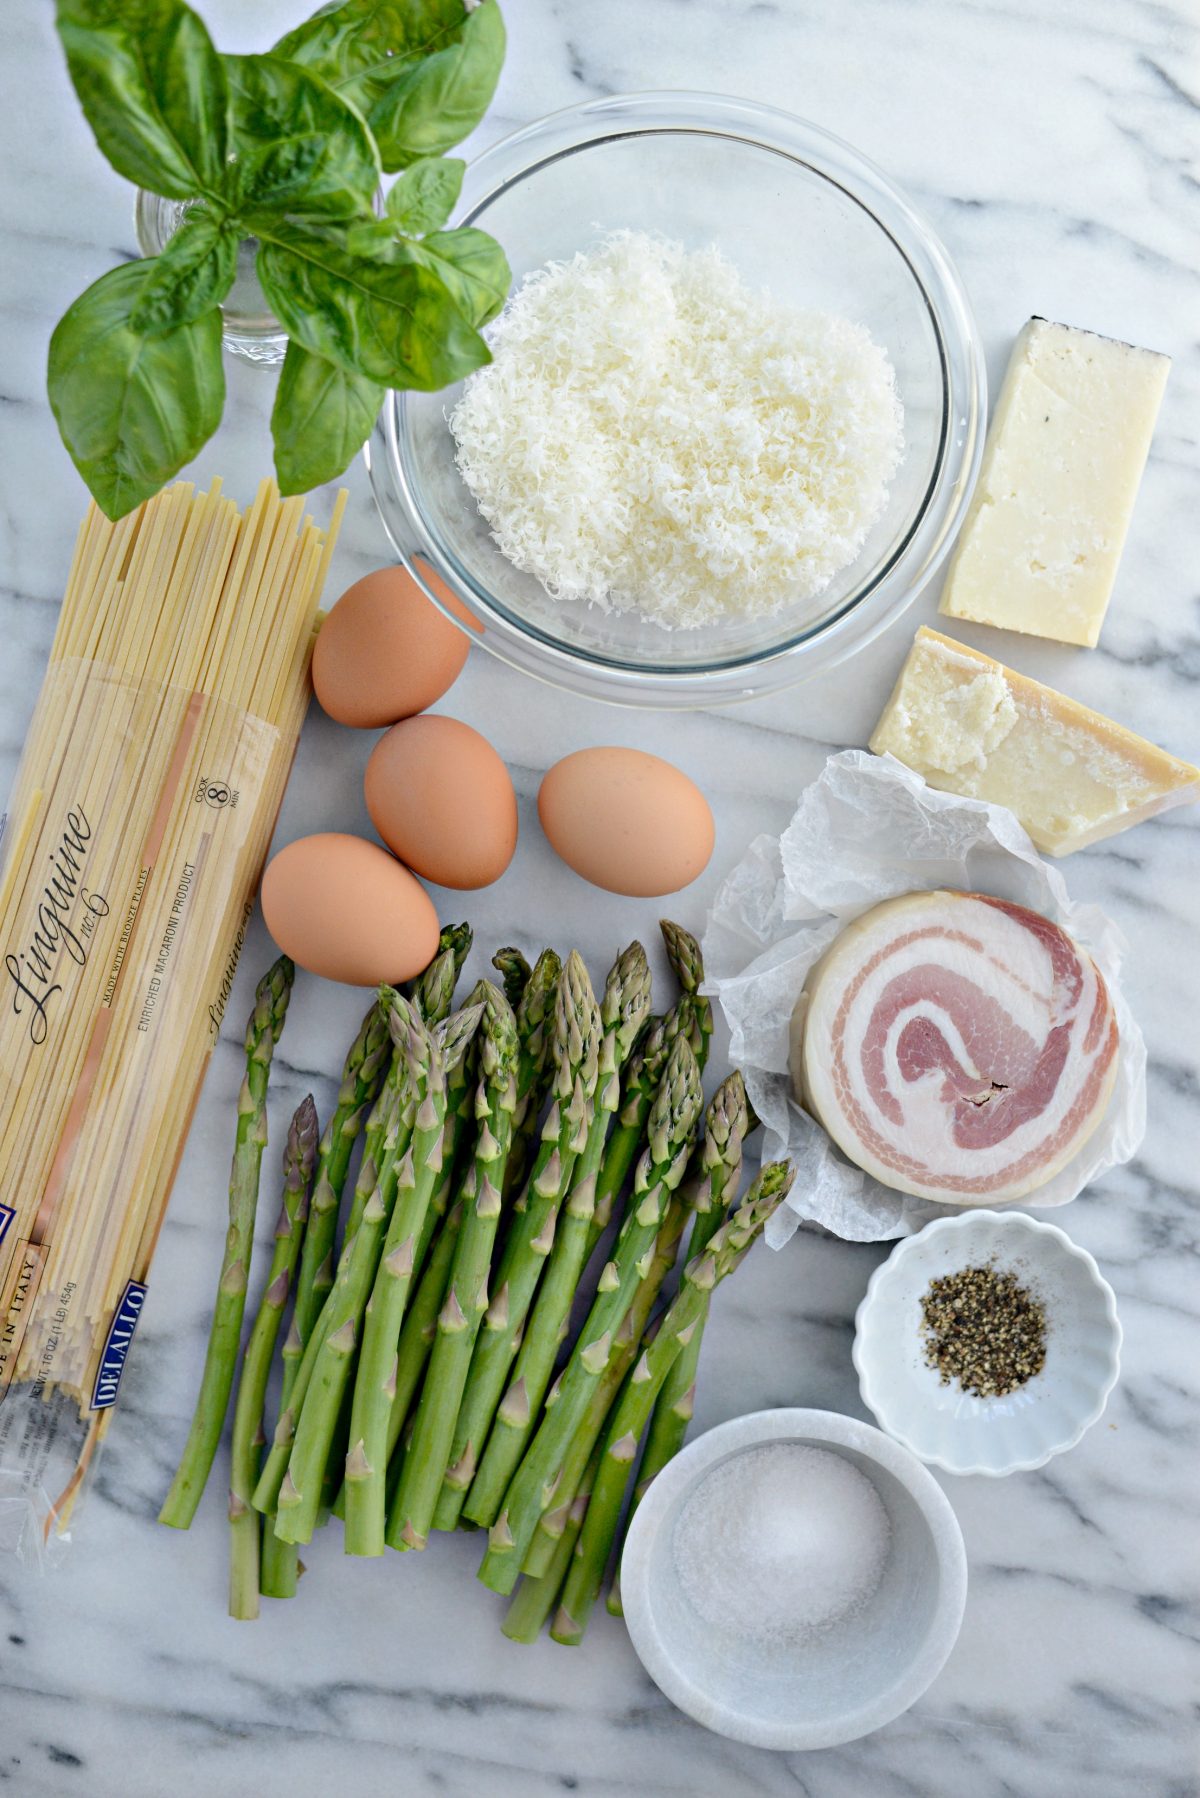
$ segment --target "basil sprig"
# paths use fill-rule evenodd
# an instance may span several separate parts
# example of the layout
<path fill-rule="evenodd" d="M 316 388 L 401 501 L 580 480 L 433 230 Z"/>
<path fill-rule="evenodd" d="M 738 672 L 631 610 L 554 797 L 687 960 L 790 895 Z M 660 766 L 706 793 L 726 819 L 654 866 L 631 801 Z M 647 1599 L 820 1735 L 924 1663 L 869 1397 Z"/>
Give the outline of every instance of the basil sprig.
<path fill-rule="evenodd" d="M 278 42 L 275 52 L 315 70 L 364 115 L 378 143 L 384 169 L 390 173 L 423 158 L 441 154 L 463 140 L 481 121 L 494 94 L 505 52 L 504 25 L 497 5 L 487 0 L 469 13 L 460 0 L 343 0 L 343 4 L 321 11 Z"/>
<path fill-rule="evenodd" d="M 57 0 L 58 27 L 76 92 L 100 148 L 117 171 L 146 189 L 188 205 L 182 223 L 159 256 L 105 274 L 68 309 L 50 340 L 49 399 L 66 446 L 102 510 L 116 520 L 155 492 L 197 454 L 219 424 L 224 401 L 220 308 L 237 276 L 239 244 L 252 238 L 263 292 L 289 338 L 271 421 L 277 478 L 283 493 L 302 492 L 341 473 L 366 440 L 388 387 L 431 391 L 458 381 L 490 359 L 480 329 L 503 305 L 511 275 L 500 245 L 477 228 L 445 228 L 460 193 L 464 164 L 443 154 L 479 124 L 494 93 L 504 54 L 504 27 L 496 0 L 468 9 L 463 0 L 348 0 L 318 12 L 264 55 L 228 56 L 217 52 L 200 17 L 180 0 Z M 383 219 L 374 210 L 381 174 L 398 170 Z"/>

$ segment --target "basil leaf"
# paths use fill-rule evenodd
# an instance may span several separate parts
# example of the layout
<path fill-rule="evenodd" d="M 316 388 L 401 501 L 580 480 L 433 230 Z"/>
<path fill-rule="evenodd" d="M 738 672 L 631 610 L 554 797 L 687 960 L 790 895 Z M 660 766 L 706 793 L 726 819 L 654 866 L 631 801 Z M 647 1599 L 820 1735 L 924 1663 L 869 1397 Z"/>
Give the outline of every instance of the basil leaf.
<path fill-rule="evenodd" d="M 468 14 L 463 0 L 344 0 L 324 7 L 274 45 L 275 54 L 311 68 L 366 114 L 394 82 L 422 60 L 459 39 Z"/>
<path fill-rule="evenodd" d="M 421 158 L 400 175 L 387 194 L 386 207 L 388 215 L 403 234 L 414 236 L 436 231 L 446 224 L 459 197 L 466 166 L 465 162 L 456 158 Z"/>
<path fill-rule="evenodd" d="M 502 309 L 511 284 L 511 272 L 503 250 L 495 240 L 475 227 L 462 227 L 417 239 L 400 234 L 390 219 L 353 222 L 346 231 L 345 245 L 350 255 L 393 266 L 414 262 L 430 269 L 442 281 L 458 311 L 479 330 Z"/>
<path fill-rule="evenodd" d="M 392 255 L 397 241 L 396 227 L 386 219 L 371 218 L 350 223 L 345 229 L 345 247 L 353 257 L 386 259 Z"/>
<path fill-rule="evenodd" d="M 505 31 L 497 0 L 486 0 L 467 16 L 458 41 L 430 56 L 388 86 L 366 114 L 378 144 L 384 169 L 389 171 L 406 166 L 420 158 L 439 155 L 461 141 L 480 123 L 494 94 L 504 57 Z"/>
<path fill-rule="evenodd" d="M 225 391 L 221 346 L 221 316 L 216 306 L 190 322 L 153 335 L 142 334 L 132 323 L 133 314 L 154 277 L 154 262 L 135 262 L 107 272 L 75 301 L 54 330 L 49 349 L 48 388 L 51 406 L 67 449 L 101 509 L 112 519 L 120 518 L 154 493 L 197 453 L 219 424 Z"/>
<path fill-rule="evenodd" d="M 454 383 L 491 359 L 485 343 L 455 306 L 440 276 L 415 261 L 373 262 L 354 257 L 335 232 L 288 219 L 271 224 L 263 233 L 257 260 L 258 274 L 268 301 L 290 337 L 315 354 L 390 386 L 432 391 Z"/>
<path fill-rule="evenodd" d="M 342 474 L 372 430 L 387 391 L 383 385 L 313 355 L 292 340 L 289 344 L 280 374 L 271 420 L 278 485 L 284 495 L 303 493 Z"/>
<path fill-rule="evenodd" d="M 231 99 L 234 153 L 225 173 L 228 202 L 251 221 L 258 210 L 293 211 L 312 217 L 350 217 L 370 209 L 379 179 L 379 163 L 372 137 L 361 116 L 314 74 L 272 55 L 223 57 Z"/>
<path fill-rule="evenodd" d="M 224 301 L 237 275 L 238 233 L 213 213 L 203 202 L 190 210 L 158 256 L 146 263 L 151 274 L 129 318 L 134 330 L 149 335 L 190 322 Z"/>
<path fill-rule="evenodd" d="M 221 183 L 228 146 L 228 96 L 223 67 L 201 19 L 180 0 L 57 0 L 57 24 L 75 91 L 101 150 L 118 173 L 147 190 L 175 199 L 215 193 Z"/>
<path fill-rule="evenodd" d="M 478 329 L 498 314 L 505 302 L 511 283 L 511 270 L 501 246 L 485 232 L 474 227 L 461 227 L 456 229 L 432 234 L 413 247 L 419 258 L 428 261 L 441 278 L 459 309 Z"/>

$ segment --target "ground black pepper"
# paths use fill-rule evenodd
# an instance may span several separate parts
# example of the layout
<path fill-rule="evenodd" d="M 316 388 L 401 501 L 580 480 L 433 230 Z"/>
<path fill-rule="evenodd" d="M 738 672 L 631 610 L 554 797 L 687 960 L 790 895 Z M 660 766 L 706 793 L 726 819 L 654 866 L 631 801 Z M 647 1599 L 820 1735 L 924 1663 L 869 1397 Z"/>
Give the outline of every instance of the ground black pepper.
<path fill-rule="evenodd" d="M 964 1390 L 980 1397 L 1001 1397 L 1017 1389 L 1042 1370 L 1045 1360 L 1046 1321 L 1043 1307 L 1018 1282 L 1013 1274 L 988 1265 L 963 1269 L 932 1281 L 922 1301 L 922 1323 L 927 1363 L 940 1372 L 942 1385 L 957 1380 Z"/>

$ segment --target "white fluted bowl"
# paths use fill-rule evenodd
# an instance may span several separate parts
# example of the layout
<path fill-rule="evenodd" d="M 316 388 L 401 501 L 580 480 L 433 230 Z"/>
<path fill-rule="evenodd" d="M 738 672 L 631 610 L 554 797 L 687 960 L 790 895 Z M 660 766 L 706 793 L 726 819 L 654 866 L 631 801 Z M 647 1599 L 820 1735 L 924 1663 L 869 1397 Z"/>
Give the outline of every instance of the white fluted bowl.
<path fill-rule="evenodd" d="M 1122 1336 L 1113 1293 L 1090 1254 L 1075 1245 L 1061 1229 L 1017 1213 L 976 1210 L 934 1221 L 916 1235 L 902 1240 L 874 1273 L 857 1314 L 853 1357 L 863 1399 L 882 1429 L 922 1459 L 951 1473 L 996 1476 L 1035 1469 L 1072 1447 L 1101 1416 L 1118 1377 Z M 920 1304 L 932 1280 L 961 1269 L 990 1263 L 1011 1273 L 1043 1304 L 1046 1316 L 1046 1358 L 1042 1372 L 1006 1397 L 983 1399 L 963 1391 L 956 1381 L 944 1385 L 937 1370 L 926 1363 Z"/>

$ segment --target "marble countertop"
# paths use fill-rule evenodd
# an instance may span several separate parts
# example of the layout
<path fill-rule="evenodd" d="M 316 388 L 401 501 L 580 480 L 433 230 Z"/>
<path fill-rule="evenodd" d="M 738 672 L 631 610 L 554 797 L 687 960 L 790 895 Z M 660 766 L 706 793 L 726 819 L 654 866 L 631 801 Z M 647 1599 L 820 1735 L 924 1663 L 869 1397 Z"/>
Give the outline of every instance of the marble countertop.
<path fill-rule="evenodd" d="M 620 1623 L 600 1614 L 581 1652 L 507 1644 L 465 1538 L 380 1564 L 343 1561 L 332 1538 L 318 1544 L 299 1598 L 248 1627 L 225 1617 L 225 1520 L 220 1476 L 186 1537 L 153 1521 L 186 1430 L 219 1255 L 241 1019 L 270 946 L 256 921 L 178 1182 L 108 1449 L 66 1569 L 46 1581 L 0 1566 L 0 1784 L 44 1798 L 209 1798 L 212 1793 L 301 1798 L 332 1790 L 538 1798 L 547 1793 L 967 1798 L 1181 1798 L 1198 1790 L 1196 1489 L 1200 1463 L 1200 1365 L 1196 1263 L 1200 1121 L 1200 816 L 1180 811 L 1074 858 L 1065 868 L 1073 893 L 1110 908 L 1130 938 L 1126 985 L 1149 1042 L 1150 1129 L 1140 1155 L 1054 1219 L 1094 1253 L 1115 1287 L 1126 1334 L 1123 1378 L 1104 1419 L 1071 1455 L 1006 1482 L 943 1478 L 967 1539 L 971 1584 L 963 1632 L 945 1671 L 909 1714 L 862 1743 L 805 1756 L 771 1755 L 714 1738 L 674 1711 L 639 1668 Z M 1177 359 L 1102 647 L 1088 653 L 977 632 L 971 638 L 1194 759 L 1200 756 L 1197 267 L 1195 27 L 1180 0 L 805 0 L 509 0 L 510 59 L 482 140 L 584 97 L 649 87 L 718 88 L 796 110 L 846 138 L 883 166 L 930 215 L 965 275 L 996 380 L 1015 331 L 1032 311 L 1169 351 Z M 55 434 L 43 391 L 46 339 L 69 299 L 134 247 L 131 193 L 96 153 L 70 93 L 45 4 L 7 8 L 0 137 L 4 144 L 0 524 L 0 785 L 7 786 L 41 676 L 84 493 Z M 641 717 L 539 690 L 476 649 L 447 706 L 484 727 L 513 769 L 527 831 L 511 873 L 467 905 L 480 945 L 576 943 L 599 973 L 623 939 L 654 936 L 655 908 L 594 893 L 553 860 L 537 829 L 533 803 L 541 772 L 568 749 L 611 740 L 661 750 L 690 770 L 713 799 L 719 843 L 709 874 L 677 907 L 696 926 L 717 883 L 758 830 L 778 830 L 832 746 L 863 743 L 918 620 L 933 617 L 933 591 L 892 631 L 835 678 L 727 713 Z M 862 1414 L 849 1357 L 853 1312 L 884 1249 L 804 1233 L 778 1256 L 760 1248 L 716 1309 L 698 1403 L 698 1427 L 762 1405 L 809 1404 Z M 279 827 L 279 840 L 331 826 L 366 829 L 359 775 L 371 742 L 313 712 Z M 273 1132 L 310 1086 L 323 1110 L 362 999 L 301 976 L 273 1090 Z M 232 364 L 225 422 L 199 465 L 245 496 L 269 462 L 270 376 Z M 260 48 L 300 12 L 302 0 L 206 0 L 203 8 L 223 48 Z M 387 558 L 364 476 L 356 467 L 334 590 Z"/>

